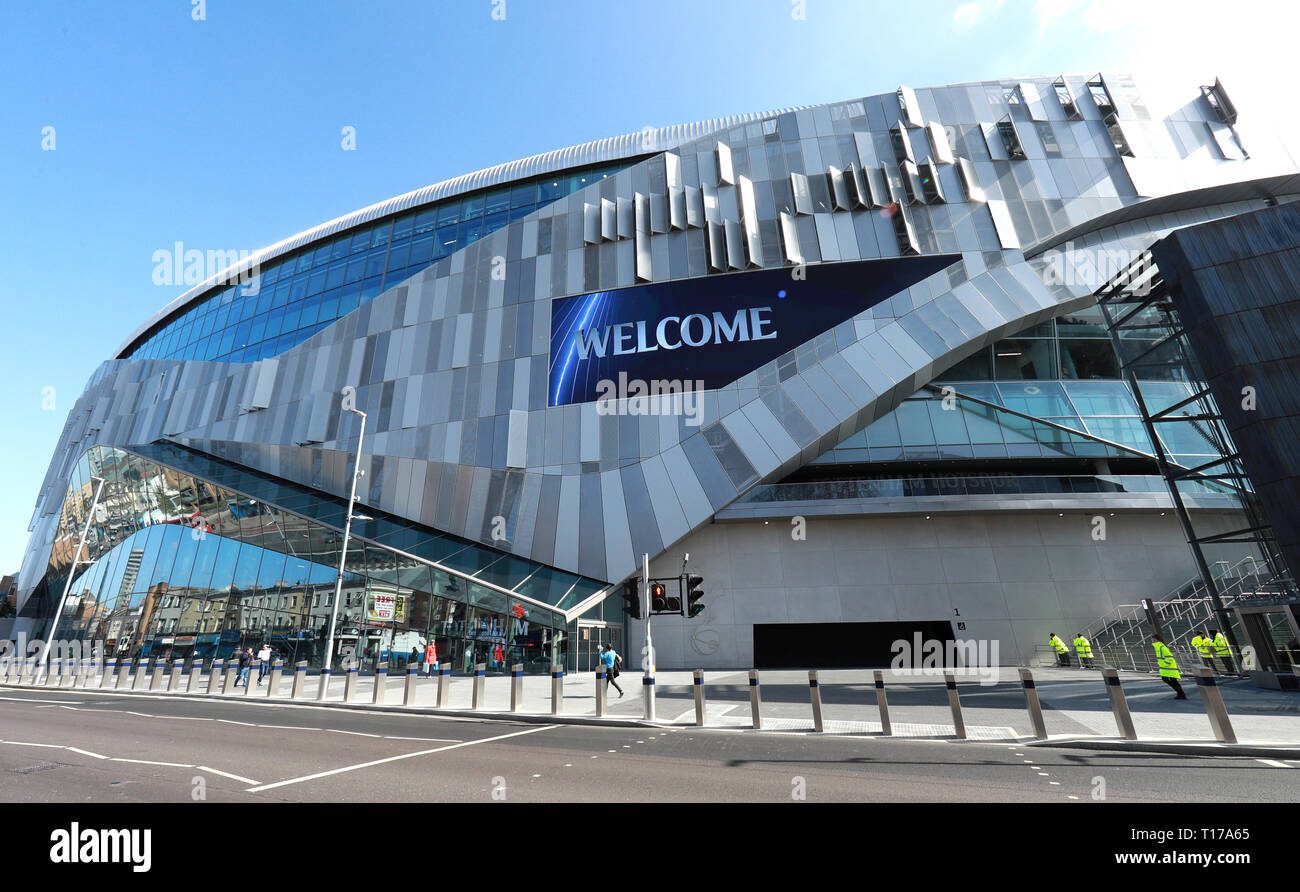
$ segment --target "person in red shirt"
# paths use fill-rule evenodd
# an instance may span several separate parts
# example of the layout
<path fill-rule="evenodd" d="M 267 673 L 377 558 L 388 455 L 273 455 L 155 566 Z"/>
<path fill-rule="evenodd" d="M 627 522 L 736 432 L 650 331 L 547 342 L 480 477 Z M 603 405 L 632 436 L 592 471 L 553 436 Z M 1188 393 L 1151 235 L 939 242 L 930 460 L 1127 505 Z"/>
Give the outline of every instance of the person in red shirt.
<path fill-rule="evenodd" d="M 427 675 L 434 675 L 437 671 L 437 656 L 436 645 L 434 641 L 430 640 L 427 645 L 425 655 L 425 664 Z"/>

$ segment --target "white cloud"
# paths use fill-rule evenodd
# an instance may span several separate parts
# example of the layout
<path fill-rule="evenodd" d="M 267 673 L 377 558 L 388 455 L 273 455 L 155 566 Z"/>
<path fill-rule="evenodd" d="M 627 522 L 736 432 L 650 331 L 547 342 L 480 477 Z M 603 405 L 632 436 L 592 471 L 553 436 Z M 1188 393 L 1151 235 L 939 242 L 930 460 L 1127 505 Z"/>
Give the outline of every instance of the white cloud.
<path fill-rule="evenodd" d="M 971 28 L 976 22 L 979 17 L 980 11 L 980 4 L 977 2 L 970 2 L 958 6 L 954 13 L 954 20 L 958 26 L 965 28 Z"/>

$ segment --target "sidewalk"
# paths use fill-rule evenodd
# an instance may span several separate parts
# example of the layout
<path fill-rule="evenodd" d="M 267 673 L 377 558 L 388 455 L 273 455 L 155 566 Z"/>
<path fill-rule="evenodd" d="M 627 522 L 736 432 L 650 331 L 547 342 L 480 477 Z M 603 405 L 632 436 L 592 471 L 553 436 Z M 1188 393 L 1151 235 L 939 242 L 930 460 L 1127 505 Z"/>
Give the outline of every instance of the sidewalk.
<path fill-rule="evenodd" d="M 1004 667 L 981 677 L 972 672 L 956 672 L 967 739 L 980 741 L 1013 740 L 1035 745 L 1090 747 L 1141 751 L 1300 755 L 1300 694 L 1266 690 L 1239 679 L 1221 681 L 1220 688 L 1239 744 L 1217 744 L 1194 680 L 1184 678 L 1187 701 L 1175 701 L 1169 689 L 1155 677 L 1123 671 L 1120 675 L 1139 740 L 1120 740 L 1101 672 L 1078 669 L 1036 668 L 1034 675 L 1049 738 L 1035 742 L 1017 669 Z M 351 702 L 344 702 L 345 678 L 332 677 L 326 701 L 317 700 L 319 677 L 306 678 L 302 698 L 289 700 L 293 675 L 286 673 L 273 697 L 253 679 L 252 689 L 207 695 L 208 675 L 199 678 L 192 694 L 184 693 L 189 678 L 179 678 L 180 692 L 140 688 L 133 694 L 226 699 L 356 709 L 375 709 L 531 721 L 672 727 L 696 726 L 692 672 L 664 671 L 656 676 L 656 720 L 645 722 L 641 675 L 627 671 L 618 680 L 626 693 L 621 699 L 611 685 L 604 717 L 595 716 L 595 673 L 565 676 L 562 712 L 552 715 L 550 676 L 524 676 L 519 711 L 510 712 L 510 677 L 485 677 L 482 701 L 476 711 L 472 704 L 473 678 L 449 677 L 446 702 L 436 709 L 436 678 L 418 677 L 412 706 L 404 706 L 407 679 L 404 673 L 386 678 L 384 704 L 373 705 L 375 678 L 357 677 Z M 884 671 L 893 736 L 913 738 L 954 738 L 954 726 L 942 673 Z M 825 734 L 880 735 L 882 731 L 872 670 L 825 670 L 818 673 Z M 807 671 L 769 670 L 760 672 L 762 732 L 810 732 L 814 730 Z M 753 730 L 747 669 L 705 673 L 706 727 L 732 731 Z M 134 675 L 117 691 L 112 677 L 103 688 L 96 677 L 89 688 L 62 686 L 62 690 L 127 695 Z"/>

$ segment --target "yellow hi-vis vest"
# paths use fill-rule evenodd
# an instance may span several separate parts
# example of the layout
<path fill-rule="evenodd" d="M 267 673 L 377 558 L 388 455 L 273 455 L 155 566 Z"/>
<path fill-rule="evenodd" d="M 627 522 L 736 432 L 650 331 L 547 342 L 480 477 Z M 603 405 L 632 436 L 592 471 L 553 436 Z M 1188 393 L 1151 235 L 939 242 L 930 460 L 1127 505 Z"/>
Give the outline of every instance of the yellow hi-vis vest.
<path fill-rule="evenodd" d="M 1211 657 L 1214 655 L 1213 648 L 1213 643 L 1211 639 L 1207 637 L 1202 637 L 1199 634 L 1191 639 L 1191 645 L 1204 657 Z"/>
<path fill-rule="evenodd" d="M 1049 640 L 1049 643 L 1060 653 L 1066 653 L 1069 651 L 1063 641 L 1056 636 L 1052 636 Z"/>
<path fill-rule="evenodd" d="M 1231 655 L 1231 650 L 1228 641 L 1222 632 L 1216 634 L 1213 640 L 1213 644 L 1215 648 L 1215 655 L 1219 657 L 1227 657 Z"/>
<path fill-rule="evenodd" d="M 1081 635 L 1073 641 L 1077 654 L 1081 657 L 1092 658 L 1093 654 L 1088 640 Z"/>
<path fill-rule="evenodd" d="M 1181 675 L 1178 669 L 1176 660 L 1170 649 L 1162 642 L 1157 641 L 1153 643 L 1161 676 L 1180 680 Z"/>

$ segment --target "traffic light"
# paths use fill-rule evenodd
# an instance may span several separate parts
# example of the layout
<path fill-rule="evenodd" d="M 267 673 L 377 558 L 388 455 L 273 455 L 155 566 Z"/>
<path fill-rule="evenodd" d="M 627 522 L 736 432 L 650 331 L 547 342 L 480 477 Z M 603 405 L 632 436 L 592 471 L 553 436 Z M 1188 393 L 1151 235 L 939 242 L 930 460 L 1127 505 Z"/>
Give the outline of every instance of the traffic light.
<path fill-rule="evenodd" d="M 651 608 L 651 613 L 658 613 L 667 610 L 666 605 L 665 588 L 662 583 L 654 582 L 650 586 Z"/>
<path fill-rule="evenodd" d="M 642 619 L 639 585 L 637 578 L 631 578 L 625 582 L 623 587 L 624 611 L 631 619 Z"/>
<path fill-rule="evenodd" d="M 687 617 L 692 618 L 700 614 L 705 608 L 704 604 L 700 603 L 705 593 L 700 587 L 704 581 L 701 576 L 692 575 L 687 577 L 686 595 L 687 609 Z"/>

